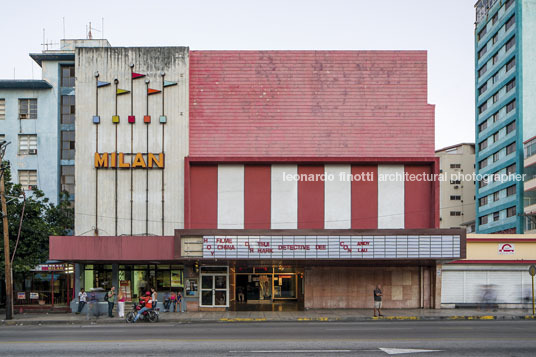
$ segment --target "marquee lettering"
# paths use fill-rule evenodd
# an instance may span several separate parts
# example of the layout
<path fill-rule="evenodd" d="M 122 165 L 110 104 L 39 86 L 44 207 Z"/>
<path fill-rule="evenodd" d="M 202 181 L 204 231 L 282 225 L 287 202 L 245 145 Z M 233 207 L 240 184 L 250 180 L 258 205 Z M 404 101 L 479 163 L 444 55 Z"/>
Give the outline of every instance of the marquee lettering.
<path fill-rule="evenodd" d="M 123 152 L 117 153 L 94 153 L 94 167 L 98 169 L 105 168 L 140 168 L 144 169 L 153 168 L 158 168 L 163 169 L 165 166 L 164 153 L 121 153 Z M 133 157 L 132 167 L 130 161 L 130 157 Z"/>

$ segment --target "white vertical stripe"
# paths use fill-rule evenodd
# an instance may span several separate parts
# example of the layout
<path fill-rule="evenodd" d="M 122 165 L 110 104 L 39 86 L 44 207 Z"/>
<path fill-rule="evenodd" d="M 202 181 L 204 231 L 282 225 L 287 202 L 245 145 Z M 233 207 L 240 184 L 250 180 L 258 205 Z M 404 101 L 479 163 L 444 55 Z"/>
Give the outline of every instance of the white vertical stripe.
<path fill-rule="evenodd" d="M 271 170 L 271 229 L 297 229 L 297 212 L 298 206 L 297 181 L 294 177 L 297 173 L 297 165 L 272 165 Z M 293 177 L 289 180 L 287 175 L 292 175 Z"/>
<path fill-rule="evenodd" d="M 218 165 L 218 229 L 244 229 L 244 165 Z"/>
<path fill-rule="evenodd" d="M 404 165 L 378 165 L 378 228 L 404 228 L 404 206 L 405 201 L 404 186 Z"/>
<path fill-rule="evenodd" d="M 326 229 L 347 229 L 351 228 L 351 183 L 350 179 L 351 173 L 351 165 L 325 165 L 326 180 L 324 184 L 325 190 L 325 223 L 324 225 Z"/>

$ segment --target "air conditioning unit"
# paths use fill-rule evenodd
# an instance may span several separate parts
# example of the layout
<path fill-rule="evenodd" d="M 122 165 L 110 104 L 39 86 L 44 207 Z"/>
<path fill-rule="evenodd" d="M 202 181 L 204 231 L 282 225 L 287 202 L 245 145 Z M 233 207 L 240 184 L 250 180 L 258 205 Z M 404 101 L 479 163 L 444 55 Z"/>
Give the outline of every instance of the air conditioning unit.
<path fill-rule="evenodd" d="M 37 153 L 37 149 L 29 149 L 28 153 L 30 154 L 28 155 L 36 155 Z"/>
<path fill-rule="evenodd" d="M 19 119 L 26 119 L 28 118 L 28 114 L 21 114 L 23 113 L 19 114 Z"/>

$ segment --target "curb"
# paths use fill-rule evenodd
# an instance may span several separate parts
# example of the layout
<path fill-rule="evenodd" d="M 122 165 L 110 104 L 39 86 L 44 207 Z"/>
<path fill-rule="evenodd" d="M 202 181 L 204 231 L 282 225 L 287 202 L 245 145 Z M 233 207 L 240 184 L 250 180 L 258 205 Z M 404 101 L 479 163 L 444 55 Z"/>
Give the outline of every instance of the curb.
<path fill-rule="evenodd" d="M 281 319 L 263 318 L 231 318 L 209 319 L 194 319 L 168 320 L 160 320 L 161 323 L 187 324 L 198 323 L 243 323 L 266 322 L 356 322 L 379 321 L 437 321 L 470 320 L 536 320 L 536 316 L 528 315 L 493 315 L 471 316 L 453 316 L 397 316 L 375 317 L 307 317 Z M 115 319 L 113 320 L 80 320 L 76 321 L 56 320 L 7 320 L 0 320 L 0 326 L 15 326 L 58 325 L 84 325 L 127 324 L 124 320 Z"/>

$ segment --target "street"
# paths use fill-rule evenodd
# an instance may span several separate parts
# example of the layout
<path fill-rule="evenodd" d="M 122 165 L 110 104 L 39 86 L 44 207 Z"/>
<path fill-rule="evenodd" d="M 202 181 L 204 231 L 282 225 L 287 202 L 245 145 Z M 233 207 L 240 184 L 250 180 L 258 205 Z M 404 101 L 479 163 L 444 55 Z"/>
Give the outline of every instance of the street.
<path fill-rule="evenodd" d="M 189 324 L 151 324 L 141 323 L 133 325 L 71 325 L 13 326 L 0 328 L 0 348 L 3 356 L 28 356 L 33 355 L 46 356 L 96 354 L 159 356 L 167 355 L 210 356 L 218 355 L 231 356 L 253 356 L 288 355 L 311 356 L 336 355 L 387 356 L 392 354 L 428 356 L 534 356 L 536 352 L 536 321 L 372 321 L 349 323 L 321 322 L 285 323 L 211 323 Z"/>

